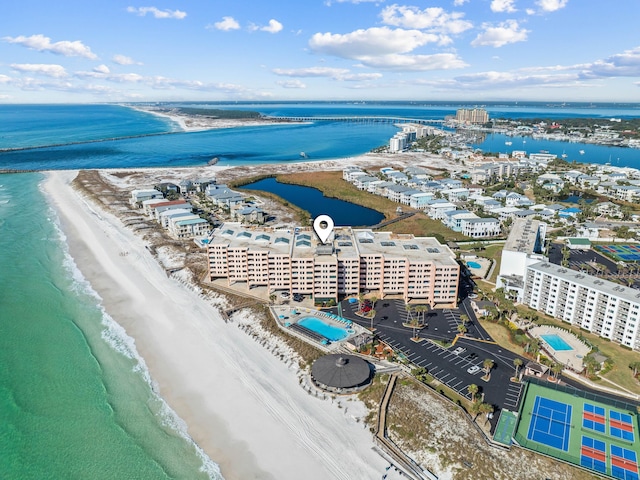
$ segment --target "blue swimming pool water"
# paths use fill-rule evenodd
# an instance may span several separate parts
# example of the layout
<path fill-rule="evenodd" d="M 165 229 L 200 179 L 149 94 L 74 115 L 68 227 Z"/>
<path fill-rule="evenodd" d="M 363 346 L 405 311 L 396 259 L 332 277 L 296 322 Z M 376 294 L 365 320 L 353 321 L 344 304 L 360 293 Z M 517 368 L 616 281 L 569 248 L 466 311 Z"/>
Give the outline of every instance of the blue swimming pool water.
<path fill-rule="evenodd" d="M 549 334 L 545 335 L 541 335 L 541 337 L 553 350 L 558 351 L 562 351 L 573 350 L 573 348 L 560 337 L 556 334 Z"/>
<path fill-rule="evenodd" d="M 337 341 L 342 340 L 349 335 L 346 329 L 328 324 L 314 317 L 306 317 L 299 320 L 298 324 L 321 335 L 322 335 L 331 341 Z"/>
<path fill-rule="evenodd" d="M 479 263 L 471 261 L 468 261 L 467 264 L 470 268 L 479 269 L 481 268 L 481 265 Z"/>

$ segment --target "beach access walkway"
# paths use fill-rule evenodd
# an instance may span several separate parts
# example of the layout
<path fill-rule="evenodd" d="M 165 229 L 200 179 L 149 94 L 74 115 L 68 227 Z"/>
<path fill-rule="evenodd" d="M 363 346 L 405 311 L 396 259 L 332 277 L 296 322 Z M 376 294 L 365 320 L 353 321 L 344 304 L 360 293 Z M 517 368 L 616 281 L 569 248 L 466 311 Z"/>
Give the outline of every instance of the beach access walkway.
<path fill-rule="evenodd" d="M 424 470 L 414 461 L 401 451 L 399 447 L 387 436 L 386 422 L 389 403 L 399 374 L 395 372 L 391 374 L 383 395 L 379 408 L 375 439 L 376 444 L 391 458 L 391 462 L 409 478 L 416 480 L 437 480 L 436 476 L 430 472 Z"/>

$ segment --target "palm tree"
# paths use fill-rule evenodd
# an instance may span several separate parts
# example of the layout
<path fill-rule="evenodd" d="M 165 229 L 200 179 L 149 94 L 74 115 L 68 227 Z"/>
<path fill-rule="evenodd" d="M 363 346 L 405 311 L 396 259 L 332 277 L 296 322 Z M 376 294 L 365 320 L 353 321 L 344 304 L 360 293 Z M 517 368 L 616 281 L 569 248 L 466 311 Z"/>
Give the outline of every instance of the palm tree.
<path fill-rule="evenodd" d="M 551 366 L 551 370 L 553 374 L 554 380 L 558 380 L 558 377 L 561 372 L 562 372 L 563 368 L 562 364 L 556 363 L 555 363 Z"/>
<path fill-rule="evenodd" d="M 473 384 L 470 384 L 467 388 L 468 391 L 471 396 L 471 401 L 474 402 L 475 402 L 475 396 L 478 392 L 479 389 L 477 385 Z"/>
<path fill-rule="evenodd" d="M 422 326 L 417 318 L 412 318 L 409 323 L 409 324 L 412 328 L 413 332 L 413 334 L 412 338 L 417 340 L 418 339 L 417 334 L 417 329 L 422 327 Z"/>
<path fill-rule="evenodd" d="M 487 382 L 490 378 L 490 373 L 495 364 L 493 360 L 491 359 L 485 359 L 483 362 L 483 368 L 485 372 L 485 375 Z"/>
<path fill-rule="evenodd" d="M 469 317 L 465 314 L 460 314 L 460 319 L 462 323 L 462 324 L 466 326 L 470 321 Z"/>
<path fill-rule="evenodd" d="M 270 303 L 273 304 L 275 301 L 277 297 L 274 293 L 271 293 L 269 296 Z"/>
<path fill-rule="evenodd" d="M 358 308 L 359 312 L 362 312 L 364 302 L 364 298 L 365 298 L 363 293 L 359 293 L 357 297 L 358 299 Z"/>
<path fill-rule="evenodd" d="M 407 313 L 409 322 L 407 323 L 411 323 L 413 321 L 413 317 L 412 314 L 413 310 L 411 306 L 409 304 L 405 304 L 405 309 Z"/>
<path fill-rule="evenodd" d="M 468 330 L 466 326 L 462 324 L 460 324 L 459 326 L 458 324 L 457 330 L 459 334 L 464 335 Z"/>
<path fill-rule="evenodd" d="M 428 310 L 428 307 L 425 305 L 417 305 L 414 309 L 414 310 L 417 314 L 419 316 L 417 317 L 422 319 L 422 323 L 424 323 L 425 314 Z"/>
<path fill-rule="evenodd" d="M 518 372 L 520 367 L 522 366 L 523 362 L 520 358 L 515 358 L 513 362 L 515 367 L 515 376 L 517 379 L 518 375 Z"/>

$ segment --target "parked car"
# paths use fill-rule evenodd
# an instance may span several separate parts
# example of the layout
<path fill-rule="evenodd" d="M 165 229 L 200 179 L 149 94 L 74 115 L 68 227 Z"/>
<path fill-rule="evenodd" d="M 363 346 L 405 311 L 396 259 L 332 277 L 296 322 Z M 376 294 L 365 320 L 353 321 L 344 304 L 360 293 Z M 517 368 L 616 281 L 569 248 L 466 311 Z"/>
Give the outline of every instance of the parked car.
<path fill-rule="evenodd" d="M 482 369 L 478 366 L 476 365 L 472 365 L 467 371 L 467 373 L 472 374 L 474 374 L 480 371 Z"/>
<path fill-rule="evenodd" d="M 462 353 L 466 350 L 464 347 L 458 347 L 452 352 L 454 355 L 458 355 Z"/>
<path fill-rule="evenodd" d="M 304 298 L 303 295 L 299 294 L 294 294 L 293 296 L 293 300 L 297 302 L 299 302 L 303 301 Z"/>

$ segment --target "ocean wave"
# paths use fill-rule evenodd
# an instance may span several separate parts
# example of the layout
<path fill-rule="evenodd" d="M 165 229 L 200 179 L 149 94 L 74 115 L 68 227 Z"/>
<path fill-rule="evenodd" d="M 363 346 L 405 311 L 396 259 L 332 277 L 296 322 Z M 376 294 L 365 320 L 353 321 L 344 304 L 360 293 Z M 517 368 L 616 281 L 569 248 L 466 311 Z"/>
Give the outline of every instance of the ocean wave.
<path fill-rule="evenodd" d="M 67 238 L 60 226 L 59 218 L 54 210 L 50 207 L 51 214 L 50 218 L 59 239 L 64 256 L 63 267 L 71 277 L 73 291 L 82 294 L 92 297 L 101 313 L 101 323 L 104 327 L 101 334 L 102 339 L 113 349 L 127 358 L 134 361 L 133 371 L 140 374 L 153 393 L 155 399 L 160 403 L 159 419 L 162 425 L 174 431 L 189 444 L 192 445 L 198 457 L 202 463 L 200 470 L 212 480 L 224 480 L 218 464 L 211 459 L 193 439 L 189 434 L 187 424 L 167 403 L 160 395 L 158 385 L 153 379 L 143 358 L 138 352 L 135 344 L 135 340 L 127 334 L 125 329 L 110 316 L 102 304 L 103 300 L 80 271 L 68 249 Z"/>

